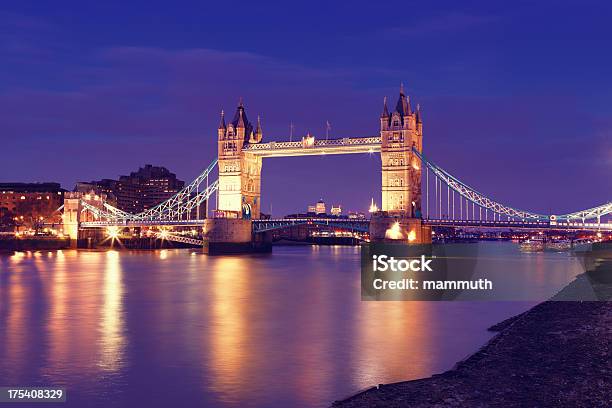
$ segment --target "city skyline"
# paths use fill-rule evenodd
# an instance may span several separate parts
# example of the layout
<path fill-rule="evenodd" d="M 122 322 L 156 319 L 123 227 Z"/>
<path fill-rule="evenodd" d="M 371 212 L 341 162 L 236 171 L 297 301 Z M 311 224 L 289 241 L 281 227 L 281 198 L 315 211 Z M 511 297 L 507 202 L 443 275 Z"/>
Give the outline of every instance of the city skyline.
<path fill-rule="evenodd" d="M 0 15 L 0 47 L 8 62 L 0 70 L 0 112 L 5 157 L 2 181 L 57 181 L 70 190 L 76 181 L 114 177 L 146 163 L 165 166 L 184 180 L 192 180 L 216 155 L 216 130 L 220 109 L 233 112 L 241 96 L 252 119 L 261 113 L 265 141 L 289 139 L 290 124 L 294 123 L 294 140 L 309 131 L 319 139 L 325 137 L 327 120 L 331 123 L 330 138 L 376 135 L 384 95 L 394 104 L 402 81 L 409 95 L 424 108 L 424 155 L 475 188 L 516 207 L 543 213 L 565 213 L 609 201 L 612 115 L 607 102 L 610 90 L 597 85 L 612 65 L 610 57 L 601 52 L 608 31 L 602 10 L 540 5 L 517 11 L 494 5 L 440 12 L 419 3 L 403 21 L 371 18 L 365 10 L 346 10 L 337 5 L 327 5 L 321 19 L 338 21 L 325 26 L 325 33 L 301 29 L 314 17 L 310 12 L 296 13 L 291 24 L 274 18 L 281 12 L 265 6 L 245 6 L 245 15 L 262 24 L 248 39 L 221 23 L 228 10 L 216 4 L 205 10 L 140 10 L 132 4 L 121 8 L 134 24 L 124 27 L 114 8 L 86 10 L 79 6 L 30 9 L 26 3 Z M 372 196 L 380 203 L 380 156 L 367 159 L 348 156 L 267 159 L 263 167 L 262 210 L 282 214 L 296 212 L 314 197 L 325 196 L 327 202 L 343 202 L 346 208 L 366 211 Z M 117 28 L 100 36 L 97 30 L 105 24 Z M 544 41 L 547 45 L 546 59 L 537 53 Z M 286 27 L 286 38 L 277 38 L 279 25 Z M 147 19 L 163 26 L 162 30 L 146 26 Z M 414 52 L 393 51 L 407 43 Z M 264 28 L 273 18 L 277 23 L 274 30 Z M 34 63 L 35 70 L 21 69 L 24 63 Z M 298 185 L 287 198 L 286 185 Z M 304 41 L 309 47 L 287 46 Z M 521 15 L 520 27 L 515 24 L 516 15 Z M 544 20 L 548 31 L 538 30 Z"/>

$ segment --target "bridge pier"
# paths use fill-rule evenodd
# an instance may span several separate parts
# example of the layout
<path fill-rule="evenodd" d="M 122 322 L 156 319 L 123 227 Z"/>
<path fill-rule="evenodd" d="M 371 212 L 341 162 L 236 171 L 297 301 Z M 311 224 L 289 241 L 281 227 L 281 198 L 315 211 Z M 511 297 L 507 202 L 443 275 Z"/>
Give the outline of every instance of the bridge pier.
<path fill-rule="evenodd" d="M 260 253 L 271 252 L 272 248 L 271 233 L 254 233 L 251 219 L 212 218 L 205 221 L 204 230 L 204 252 L 211 255 L 250 253 Z"/>
<path fill-rule="evenodd" d="M 63 234 L 68 236 L 70 239 L 70 248 L 78 248 L 80 213 L 82 212 L 81 201 L 82 193 L 70 193 L 72 192 L 66 194 L 64 200 L 64 210 L 62 224 Z"/>
<path fill-rule="evenodd" d="M 372 216 L 369 229 L 371 242 L 389 242 L 398 243 L 400 242 L 412 245 L 417 244 L 431 244 L 432 240 L 432 230 L 430 226 L 424 224 L 422 220 L 418 218 L 414 218 L 388 215 L 383 212 Z"/>

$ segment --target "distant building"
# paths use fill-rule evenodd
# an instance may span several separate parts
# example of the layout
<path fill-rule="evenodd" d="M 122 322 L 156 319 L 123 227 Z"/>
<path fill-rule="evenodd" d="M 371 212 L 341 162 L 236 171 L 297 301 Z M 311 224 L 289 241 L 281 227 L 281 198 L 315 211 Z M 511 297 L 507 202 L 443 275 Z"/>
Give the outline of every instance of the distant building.
<path fill-rule="evenodd" d="M 31 228 L 36 230 L 38 225 L 57 223 L 61 222 L 61 214 L 58 210 L 63 204 L 63 198 L 65 190 L 61 188 L 60 183 L 45 182 L 47 183 L 0 183 L 0 225 L 5 229 L 14 229 L 15 227 L 27 229 Z"/>
<path fill-rule="evenodd" d="M 321 198 L 315 205 L 315 212 L 317 215 L 322 214 L 326 214 L 326 208 L 325 203 Z"/>
<path fill-rule="evenodd" d="M 351 219 L 365 219 L 366 217 L 364 213 L 358 212 L 354 212 L 350 211 L 348 214 L 348 218 Z"/>
<path fill-rule="evenodd" d="M 119 181 L 110 179 L 101 179 L 103 180 L 88 182 L 77 182 L 75 186 L 74 191 L 79 192 L 86 194 L 92 193 L 100 195 L 100 196 L 105 195 L 108 203 L 115 206 L 117 205 L 117 199 L 115 195 L 115 192 L 118 188 Z"/>
<path fill-rule="evenodd" d="M 322 215 L 326 214 L 326 207 L 324 202 L 321 198 L 316 204 L 312 205 L 308 205 L 307 210 L 307 214 L 311 214 Z"/>
<path fill-rule="evenodd" d="M 340 216 L 342 212 L 341 206 L 340 205 L 334 206 L 332 204 L 332 207 L 330 211 L 333 216 Z"/>
<path fill-rule="evenodd" d="M 124 211 L 132 213 L 138 213 L 146 210 L 170 198 L 183 188 L 185 184 L 184 181 L 177 179 L 176 175 L 164 167 L 154 166 L 148 164 L 127 176 L 120 176 L 119 180 L 102 179 L 98 181 L 84 182 L 78 182 L 74 190 L 84 192 L 95 191 L 99 193 L 103 193 L 115 201 L 118 208 Z"/>

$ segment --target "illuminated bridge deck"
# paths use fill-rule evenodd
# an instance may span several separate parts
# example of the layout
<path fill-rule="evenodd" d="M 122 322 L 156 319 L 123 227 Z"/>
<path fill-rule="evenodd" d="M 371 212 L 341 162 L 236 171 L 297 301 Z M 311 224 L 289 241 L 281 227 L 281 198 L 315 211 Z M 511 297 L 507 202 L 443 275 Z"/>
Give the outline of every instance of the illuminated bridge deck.
<path fill-rule="evenodd" d="M 191 220 L 119 220 L 115 221 L 111 220 L 107 221 L 95 221 L 83 222 L 79 225 L 84 228 L 99 228 L 115 226 L 120 227 L 154 227 L 159 226 L 174 227 L 197 226 L 203 226 L 205 222 L 205 219 L 193 219 Z"/>
<path fill-rule="evenodd" d="M 278 142 L 272 141 L 267 143 L 249 144 L 243 150 L 244 152 L 263 157 L 280 157 L 331 154 L 373 153 L 381 150 L 381 136 L 375 136 L 373 137 L 361 137 L 321 140 L 315 140 L 314 138 L 297 141 L 282 141 Z"/>
<path fill-rule="evenodd" d="M 441 219 L 424 219 L 424 224 L 436 227 L 496 228 L 549 229 L 572 230 L 592 230 L 612 231 L 612 223 L 557 222 L 553 223 L 546 221 L 496 220 L 463 220 Z M 370 220 L 366 219 L 305 218 L 304 218 L 280 219 L 253 220 L 253 232 L 261 232 L 301 225 L 311 224 L 321 226 L 326 226 L 363 232 L 368 232 Z M 190 220 L 134 220 L 112 221 L 93 221 L 80 223 L 82 228 L 99 228 L 115 226 L 122 227 L 154 227 L 159 226 L 174 227 L 203 226 L 206 219 L 194 219 Z"/>
<path fill-rule="evenodd" d="M 612 231 L 612 223 L 600 223 L 564 222 L 552 223 L 548 221 L 496 220 L 463 220 L 441 219 L 424 219 L 424 223 L 428 225 L 442 227 L 446 226 L 451 227 L 498 228 L 513 228 L 536 229 L 549 229 L 572 230 L 593 230 Z"/>

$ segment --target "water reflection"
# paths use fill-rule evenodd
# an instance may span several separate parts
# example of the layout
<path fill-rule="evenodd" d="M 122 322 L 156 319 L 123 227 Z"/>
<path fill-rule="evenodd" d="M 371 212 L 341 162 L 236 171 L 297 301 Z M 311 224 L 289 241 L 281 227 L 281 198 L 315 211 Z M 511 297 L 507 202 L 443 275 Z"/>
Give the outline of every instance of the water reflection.
<path fill-rule="evenodd" d="M 425 302 L 364 302 L 361 317 L 358 321 L 357 330 L 357 344 L 354 349 L 355 353 L 354 360 L 357 364 L 356 372 L 360 373 L 360 382 L 370 384 L 376 384 L 380 382 L 388 382 L 387 378 L 409 378 L 414 377 L 414 373 L 433 372 L 437 344 L 431 331 L 431 326 L 435 317 L 436 305 Z"/>
<path fill-rule="evenodd" d="M 209 385 L 213 391 L 219 393 L 224 401 L 234 402 L 240 399 L 240 394 L 243 389 L 241 386 L 248 374 L 248 364 L 252 349 L 245 344 L 247 327 L 247 308 L 253 306 L 248 303 L 248 294 L 249 288 L 247 262 L 245 257 L 223 257 L 216 260 L 212 269 L 209 273 L 210 285 L 208 289 L 211 300 L 211 317 L 208 348 L 211 377 L 216 380 Z"/>
<path fill-rule="evenodd" d="M 49 349 L 47 365 L 45 373 L 49 375 L 61 370 L 64 363 L 69 360 L 69 353 L 71 342 L 71 334 L 66 321 L 69 315 L 69 308 L 68 304 L 69 300 L 69 275 L 64 251 L 58 251 L 54 264 L 54 271 L 51 277 L 50 294 L 50 307 L 48 316 L 47 331 L 49 334 Z M 70 251 L 69 255 L 74 255 Z"/>
<path fill-rule="evenodd" d="M 26 301 L 25 296 L 27 287 L 22 278 L 24 270 L 23 266 L 21 262 L 25 257 L 25 252 L 15 252 L 15 254 L 9 257 L 8 266 L 11 267 L 10 273 L 3 273 L 0 279 L 0 337 L 1 339 L 0 360 L 16 364 L 17 360 L 14 356 L 22 355 L 26 350 L 27 339 L 25 329 L 22 324 L 26 319 L 25 313 L 29 310 L 24 307 L 13 307 L 14 304 L 18 305 L 22 304 Z M 13 374 L 18 378 L 22 377 L 22 365 L 17 365 Z"/>
<path fill-rule="evenodd" d="M 116 371 L 121 368 L 123 360 L 123 352 L 125 347 L 123 310 L 122 305 L 123 292 L 122 277 L 122 272 L 119 253 L 115 251 L 110 251 L 106 253 L 106 262 L 103 292 L 103 299 L 101 322 L 100 360 L 99 364 L 104 370 Z"/>
<path fill-rule="evenodd" d="M 59 251 L 40 255 L 24 252 L 0 256 L 0 379 L 7 384 L 62 384 L 70 389 L 67 407 L 146 406 L 240 406 L 295 407 L 325 406 L 334 400 L 371 385 L 427 376 L 445 369 L 483 344 L 490 337 L 485 328 L 527 308 L 529 304 L 481 302 L 360 302 L 358 247 L 323 247 L 275 248 L 272 256 L 210 257 L 190 251 L 118 252 Z M 563 257 L 519 254 L 513 247 L 493 243 L 489 253 L 482 252 L 481 269 L 498 268 L 498 273 L 519 276 L 518 285 L 532 291 L 552 290 L 581 271 Z"/>

